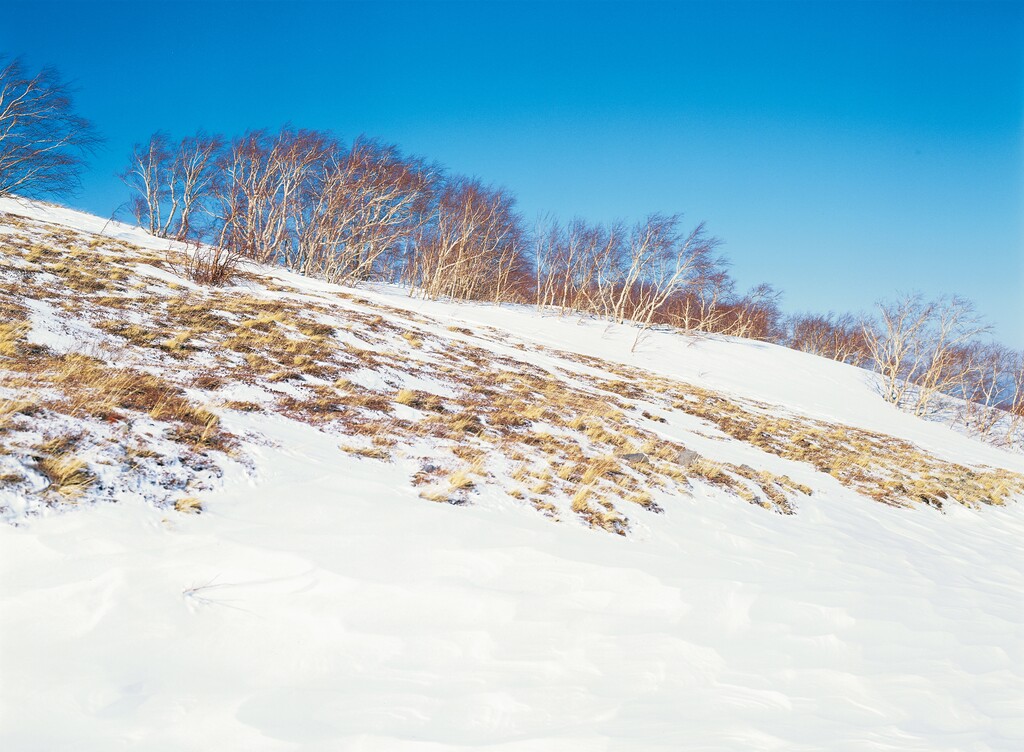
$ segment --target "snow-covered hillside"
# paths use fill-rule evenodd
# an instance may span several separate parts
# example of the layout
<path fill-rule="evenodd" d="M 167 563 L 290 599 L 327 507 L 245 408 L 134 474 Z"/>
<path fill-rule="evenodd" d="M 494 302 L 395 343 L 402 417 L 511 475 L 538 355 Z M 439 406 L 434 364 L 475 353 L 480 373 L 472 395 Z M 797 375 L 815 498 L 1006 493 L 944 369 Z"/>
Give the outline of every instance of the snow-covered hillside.
<path fill-rule="evenodd" d="M 1024 748 L 1024 459 L 897 411 L 879 398 L 866 371 L 763 343 L 656 331 L 638 336 L 633 328 L 524 308 L 417 300 L 397 289 L 344 289 L 277 270 L 248 267 L 230 288 L 198 288 L 175 271 L 176 248 L 123 225 L 51 206 L 0 202 L 0 694 L 0 748 L 14 750 L 713 750 L 1014 750 Z"/>

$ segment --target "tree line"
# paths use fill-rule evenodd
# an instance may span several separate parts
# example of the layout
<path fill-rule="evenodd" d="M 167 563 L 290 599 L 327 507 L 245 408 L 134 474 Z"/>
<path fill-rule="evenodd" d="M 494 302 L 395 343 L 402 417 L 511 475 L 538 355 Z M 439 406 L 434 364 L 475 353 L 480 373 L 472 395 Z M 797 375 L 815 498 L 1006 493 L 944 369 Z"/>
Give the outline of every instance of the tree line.
<path fill-rule="evenodd" d="M 637 222 L 602 224 L 576 219 L 566 225 L 550 219 L 528 228 L 510 192 L 448 171 L 436 164 L 403 154 L 398 147 L 362 136 L 346 143 L 331 133 L 289 128 L 251 131 L 234 138 L 199 133 L 176 141 L 161 132 L 135 147 L 121 177 L 132 192 L 129 207 L 136 221 L 154 235 L 226 249 L 225 267 L 244 259 L 281 266 L 342 285 L 373 281 L 402 284 L 423 297 L 522 303 L 592 314 L 617 322 L 634 321 L 643 325 L 668 324 L 691 330 L 770 339 L 782 328 L 777 293 L 766 285 L 738 296 L 725 259 L 716 252 L 719 242 L 700 224 L 687 228 L 681 215 L 652 214 Z"/>
<path fill-rule="evenodd" d="M 779 291 L 766 284 L 740 293 L 717 241 L 702 224 L 686 225 L 681 214 L 651 214 L 636 223 L 544 220 L 528 227 L 510 191 L 446 170 L 440 165 L 404 153 L 396 146 L 363 136 L 347 142 L 328 132 L 285 127 L 275 130 L 254 130 L 232 137 L 201 132 L 177 140 L 160 131 L 134 147 L 121 177 L 131 192 L 127 206 L 138 223 L 153 235 L 193 244 L 186 271 L 198 282 L 225 284 L 242 259 L 279 266 L 339 284 L 352 285 L 370 281 L 396 283 L 423 297 L 537 305 L 541 309 L 586 314 L 640 327 L 669 326 L 695 333 L 723 334 L 769 341 L 878 372 L 882 398 L 920 416 L 956 405 L 956 419 L 982 435 L 1011 444 L 1024 432 L 1024 355 L 990 341 L 990 329 L 967 300 L 954 296 L 927 301 L 914 294 L 878 304 L 875 315 L 827 314 L 782 315 Z M 74 113 L 70 90 L 52 69 L 31 74 L 20 60 L 0 61 L 0 194 L 55 195 L 70 193 L 98 139 L 90 123 Z"/>

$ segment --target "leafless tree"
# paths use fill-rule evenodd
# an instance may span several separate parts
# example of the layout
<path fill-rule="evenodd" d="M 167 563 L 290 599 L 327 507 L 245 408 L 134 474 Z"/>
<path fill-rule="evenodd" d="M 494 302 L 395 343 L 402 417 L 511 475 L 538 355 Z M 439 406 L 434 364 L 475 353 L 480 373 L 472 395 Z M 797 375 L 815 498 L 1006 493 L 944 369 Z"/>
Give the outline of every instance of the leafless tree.
<path fill-rule="evenodd" d="M 621 258 L 626 232 L 619 223 L 606 227 L 577 219 L 564 227 L 550 220 L 535 232 L 534 258 L 535 298 L 540 307 L 555 306 L 563 311 L 600 312 L 598 278 L 613 279 L 614 259 Z"/>
<path fill-rule="evenodd" d="M 721 332 L 727 328 L 728 305 L 733 296 L 734 282 L 723 268 L 712 274 L 704 275 L 696 280 L 674 300 L 669 310 L 670 322 L 686 331 L 704 333 Z"/>
<path fill-rule="evenodd" d="M 623 321 L 628 318 L 638 322 L 643 330 L 655 323 L 665 304 L 703 274 L 710 263 L 717 239 L 706 236 L 703 222 L 687 232 L 680 230 L 681 216 L 652 215 L 630 232 L 628 244 L 628 266 L 624 270 L 610 313 L 613 320 Z"/>
<path fill-rule="evenodd" d="M 782 296 L 781 292 L 768 283 L 762 283 L 753 287 L 742 297 L 737 300 L 728 302 L 721 306 L 721 315 L 717 317 L 718 332 L 732 336 L 767 341 L 780 341 L 783 337 L 782 315 L 779 308 L 779 302 Z"/>
<path fill-rule="evenodd" d="M 128 205 L 139 224 L 155 236 L 180 240 L 196 239 L 201 235 L 199 223 L 208 212 L 216 173 L 216 163 L 225 143 L 222 137 L 199 133 L 172 144 L 165 133 L 157 132 L 146 145 L 136 144 L 131 155 L 129 165 L 119 176 L 133 193 Z"/>
<path fill-rule="evenodd" d="M 1001 407 L 1014 365 L 1015 352 L 995 343 L 972 342 L 955 352 L 956 371 L 959 378 L 954 390 L 955 396 L 963 398 L 957 419 L 968 428 L 987 437 L 1005 415 Z"/>
<path fill-rule="evenodd" d="M 120 175 L 121 179 L 133 191 L 129 201 L 129 208 L 139 225 L 155 236 L 159 236 L 164 223 L 162 217 L 166 200 L 169 195 L 169 163 L 171 159 L 170 141 L 164 132 L 156 132 L 145 145 L 136 144 L 132 152 L 129 165 Z"/>
<path fill-rule="evenodd" d="M 325 173 L 324 165 L 337 145 L 331 134 L 285 128 L 279 132 L 253 131 L 233 141 L 216 163 L 217 179 L 214 184 L 215 200 L 214 214 L 218 228 L 217 244 L 227 246 L 241 255 L 261 263 L 278 263 L 294 267 L 301 266 L 301 254 L 296 229 L 303 221 L 303 213 L 310 208 L 309 196 L 319 193 L 319 187 L 311 187 L 311 182 L 322 183 Z"/>
<path fill-rule="evenodd" d="M 879 321 L 876 325 L 866 324 L 863 330 L 874 369 L 881 375 L 884 399 L 897 405 L 907 407 L 916 415 L 926 415 L 937 394 L 948 391 L 962 380 L 963 370 L 969 366 L 960 356 L 961 350 L 977 337 L 988 332 L 989 328 L 976 313 L 970 301 L 954 296 L 925 302 L 919 295 L 906 295 L 893 302 L 878 304 Z"/>
<path fill-rule="evenodd" d="M 1009 377 L 1006 391 L 1000 406 L 1007 414 L 1003 439 L 1006 444 L 1013 445 L 1019 436 L 1024 433 L 1024 351 L 1015 352 L 1009 363 Z"/>
<path fill-rule="evenodd" d="M 916 415 L 923 415 L 927 413 L 935 396 L 941 393 L 950 394 L 962 380 L 964 372 L 971 368 L 970 360 L 961 356 L 978 337 L 990 332 L 991 328 L 976 312 L 972 301 L 956 296 L 937 299 L 934 306 L 935 311 L 929 337 L 924 344 L 922 363 L 912 376 L 917 388 L 916 398 L 913 410 Z"/>
<path fill-rule="evenodd" d="M 830 313 L 823 315 L 805 314 L 792 317 L 787 323 L 788 333 L 785 343 L 792 348 L 853 365 L 858 366 L 863 365 L 868 359 L 867 344 L 865 340 L 862 323 L 850 314 L 838 314 Z"/>
<path fill-rule="evenodd" d="M 170 210 L 163 229 L 163 235 L 180 239 L 190 238 L 198 234 L 197 217 L 206 211 L 205 203 L 210 199 L 210 190 L 216 179 L 216 162 L 224 146 L 224 138 L 200 132 L 193 136 L 187 137 L 180 142 L 171 165 L 170 186 Z"/>
<path fill-rule="evenodd" d="M 70 88 L 53 69 L 46 68 L 34 74 L 28 72 L 20 58 L 8 59 L 0 58 L 0 195 L 17 194 L 28 196 L 63 195 L 74 191 L 79 186 L 79 176 L 87 155 L 98 145 L 99 139 L 90 122 L 74 113 Z"/>
<path fill-rule="evenodd" d="M 406 279 L 412 290 L 430 298 L 447 297 L 459 299 L 488 299 L 498 301 L 506 299 L 513 277 L 526 275 L 525 242 L 520 219 L 514 208 L 514 199 L 506 190 L 486 187 L 478 181 L 460 177 L 450 177 L 440 186 L 432 219 L 421 227 L 416 236 Z"/>
<path fill-rule="evenodd" d="M 360 137 L 349 148 L 334 150 L 324 164 L 324 175 L 307 197 L 307 206 L 296 225 L 299 247 L 299 270 L 321 276 L 333 282 L 351 283 L 368 279 L 376 272 L 389 277 L 414 236 L 427 219 L 427 209 L 433 188 L 433 173 L 421 161 L 403 157 L 397 148 Z M 381 270 L 382 259 L 386 259 L 389 269 Z"/>
<path fill-rule="evenodd" d="M 882 379 L 882 395 L 885 400 L 898 406 L 904 404 L 907 393 L 914 387 L 911 378 L 924 360 L 928 326 L 934 314 L 934 304 L 924 302 L 920 295 L 903 296 L 896 302 L 878 304 L 879 324 L 865 323 L 864 335 L 869 347 L 873 367 Z"/>

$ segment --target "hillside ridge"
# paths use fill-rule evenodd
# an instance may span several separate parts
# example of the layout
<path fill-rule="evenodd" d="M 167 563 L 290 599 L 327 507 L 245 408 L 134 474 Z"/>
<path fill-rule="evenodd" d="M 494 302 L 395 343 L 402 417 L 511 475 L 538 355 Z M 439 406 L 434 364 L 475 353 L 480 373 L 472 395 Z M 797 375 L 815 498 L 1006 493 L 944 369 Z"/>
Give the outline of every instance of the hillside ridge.
<path fill-rule="evenodd" d="M 528 308 L 420 300 L 395 287 L 342 288 L 269 267 L 245 266 L 229 287 L 197 287 L 179 273 L 183 247 L 61 207 L 0 201 L 0 633 L 0 707 L 6 709 L 0 747 L 19 750 L 209 749 L 547 752 L 823 749 L 1016 750 L 1024 736 L 1017 710 L 1024 680 L 1020 641 L 1024 458 L 897 410 L 881 399 L 869 372 L 765 343 L 650 330 L 633 349 L 637 328 Z"/>
<path fill-rule="evenodd" d="M 817 493 L 834 493 L 837 487 L 892 506 L 1002 505 L 1024 491 L 1024 460 L 895 411 L 872 394 L 869 374 L 845 365 L 762 343 L 660 331 L 641 333 L 638 354 L 626 343 L 636 330 L 580 317 L 558 317 L 522 307 L 416 301 L 394 288 L 347 289 L 249 263 L 228 287 L 200 287 L 180 275 L 185 246 L 150 237 L 138 230 L 48 205 L 5 200 L 0 207 L 0 302 L 6 321 L 0 328 L 0 474 L 5 515 L 10 519 L 71 503 L 141 497 L 152 503 L 197 512 L 203 495 L 218 491 L 231 467 L 259 476 L 246 445 L 272 440 L 257 427 L 259 416 L 275 416 L 311 425 L 338 442 L 339 452 L 364 461 L 395 465 L 423 499 L 461 505 L 495 493 L 556 520 L 574 520 L 625 535 L 635 518 L 663 512 L 674 497 L 722 495 L 790 515 Z"/>

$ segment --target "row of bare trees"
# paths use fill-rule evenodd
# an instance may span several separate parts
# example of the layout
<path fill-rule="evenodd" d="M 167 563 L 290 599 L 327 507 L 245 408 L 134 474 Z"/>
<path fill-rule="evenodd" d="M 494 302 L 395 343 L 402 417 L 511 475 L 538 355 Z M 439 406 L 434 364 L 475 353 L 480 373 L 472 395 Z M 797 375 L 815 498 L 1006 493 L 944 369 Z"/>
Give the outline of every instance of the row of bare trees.
<path fill-rule="evenodd" d="M 162 132 L 135 148 L 122 178 L 132 191 L 129 207 L 139 223 L 154 235 L 188 242 L 192 250 L 185 270 L 199 282 L 225 283 L 240 259 L 277 264 L 334 282 L 349 284 L 368 280 L 399 281 L 421 296 L 533 303 L 541 307 L 592 314 L 615 322 L 636 321 L 642 330 L 654 324 L 668 324 L 691 332 L 716 333 L 766 340 L 877 371 L 883 398 L 920 416 L 955 408 L 957 418 L 976 432 L 1011 443 L 1024 434 L 1024 355 L 988 341 L 989 328 L 967 300 L 954 296 L 927 301 L 915 294 L 880 304 L 874 317 L 829 314 L 796 316 L 784 321 L 778 306 L 779 292 L 765 284 L 740 295 L 717 246 L 702 224 L 686 230 L 679 215 L 652 215 L 634 225 L 548 222 L 527 233 L 510 192 L 455 175 L 370 138 L 344 143 L 330 133 L 289 128 L 253 131 L 233 139 L 201 133 L 175 141 Z M 21 59 L 0 58 L 0 195 L 64 195 L 76 187 L 87 156 L 100 140 L 89 122 L 75 113 L 70 88 L 52 68 L 31 73 Z"/>
<path fill-rule="evenodd" d="M 958 296 L 949 296 L 927 301 L 919 295 L 905 295 L 895 301 L 879 304 L 877 323 L 863 327 L 872 364 L 880 376 L 883 395 L 887 400 L 920 416 L 953 409 L 957 420 L 986 437 L 998 431 L 1005 443 L 1012 443 L 1024 427 L 1024 356 L 989 340 L 991 328 L 977 312 L 970 301 Z M 961 398 L 955 404 L 943 399 L 943 395 Z"/>
<path fill-rule="evenodd" d="M 330 133 L 289 128 L 253 131 L 234 139 L 201 133 L 176 141 L 161 132 L 135 148 L 121 177 L 131 190 L 129 208 L 140 224 L 152 234 L 193 244 L 186 271 L 203 282 L 223 283 L 241 258 L 282 265 L 341 284 L 376 279 L 401 282 L 424 296 L 520 301 L 595 314 L 617 321 L 634 320 L 645 326 L 662 322 L 694 331 L 773 339 L 780 332 L 777 293 L 764 285 L 740 297 L 702 224 L 687 232 L 677 216 L 653 215 L 632 227 L 591 225 L 579 220 L 564 227 L 552 224 L 528 238 L 511 194 L 456 175 L 401 153 L 396 147 L 362 138 L 345 145 Z M 0 195 L 63 195 L 76 188 L 87 154 L 100 142 L 90 123 L 74 112 L 70 88 L 52 68 L 31 73 L 21 60 L 0 57 Z"/>
<path fill-rule="evenodd" d="M 850 314 L 837 315 L 831 312 L 826 314 L 810 314 L 794 316 L 787 323 L 787 330 L 782 343 L 795 349 L 857 366 L 864 366 L 870 362 L 871 355 L 865 330 L 865 323 Z"/>
<path fill-rule="evenodd" d="M 976 344 L 966 347 L 963 355 L 964 367 L 960 371 L 955 393 L 964 398 L 960 406 L 956 418 L 970 429 L 985 437 L 994 438 L 1007 445 L 1012 445 L 1020 438 L 1024 439 L 1024 352 L 1017 352 L 996 343 Z"/>
<path fill-rule="evenodd" d="M 759 284 L 740 296 L 736 293 L 734 280 L 724 271 L 719 271 L 709 276 L 699 278 L 695 284 L 671 300 L 665 311 L 666 322 L 687 331 L 707 333 L 716 333 L 745 338 L 776 342 L 780 342 L 784 333 L 783 318 L 779 305 L 782 293 L 769 284 Z"/>
<path fill-rule="evenodd" d="M 664 322 L 693 330 L 768 337 L 779 317 L 773 295 L 764 295 L 764 288 L 743 297 L 734 295 L 724 260 L 714 254 L 717 243 L 701 224 L 686 230 L 679 215 L 652 215 L 631 227 L 594 225 L 578 220 L 564 226 L 552 222 L 532 234 L 526 231 L 511 194 L 402 154 L 396 147 L 361 137 L 347 145 L 329 133 L 285 128 L 278 131 L 253 131 L 233 140 L 201 133 L 174 142 L 162 132 L 135 148 L 122 178 L 133 194 L 128 206 L 139 223 L 153 234 L 177 240 L 206 241 L 202 264 L 205 279 L 223 278 L 208 267 L 244 258 L 282 266 L 345 285 L 368 280 L 400 282 L 423 296 L 524 302 L 594 314 L 618 322 L 633 320 L 645 327 Z"/>
<path fill-rule="evenodd" d="M 720 242 L 707 234 L 703 223 L 686 231 L 680 215 L 652 215 L 631 227 L 618 223 L 607 226 L 578 220 L 566 225 L 546 221 L 534 234 L 534 300 L 539 307 L 588 312 L 619 322 L 630 320 L 647 327 L 653 324 L 667 324 L 692 332 L 717 333 L 761 339 L 774 339 L 780 329 L 779 293 L 767 285 L 760 285 L 744 295 L 737 295 L 724 258 L 715 252 Z"/>
<path fill-rule="evenodd" d="M 707 237 L 702 224 L 687 232 L 682 228 L 680 215 L 667 216 L 655 214 L 628 228 L 621 223 L 605 226 L 576 220 L 565 227 L 554 221 L 536 232 L 534 265 L 535 293 L 537 306 L 592 312 L 617 322 L 629 319 L 649 323 L 656 312 L 662 309 L 669 300 L 696 282 L 716 260 L 713 255 L 717 240 Z"/>
<path fill-rule="evenodd" d="M 329 133 L 285 128 L 277 132 L 254 131 L 232 140 L 200 133 L 174 144 L 161 132 L 135 148 L 122 178 L 133 192 L 129 207 L 139 223 L 155 235 L 180 240 L 204 240 L 241 258 L 278 265 L 344 285 L 368 280 L 401 281 L 425 296 L 504 300 L 521 287 L 528 273 L 521 221 L 510 193 L 458 176 L 452 176 L 421 160 L 405 156 L 396 147 L 361 137 L 347 145 Z"/>
<path fill-rule="evenodd" d="M 780 293 L 766 284 L 741 294 L 703 224 L 687 229 L 680 215 L 654 214 L 635 224 L 545 221 L 528 233 L 510 192 L 456 175 L 367 137 L 344 143 L 330 133 L 285 128 L 278 131 L 252 131 L 234 139 L 200 133 L 175 142 L 160 132 L 134 150 L 122 178 L 132 190 L 131 210 L 140 223 L 155 235 L 206 244 L 193 256 L 191 270 L 205 281 L 225 281 L 229 267 L 243 258 L 282 266 L 337 283 L 350 284 L 371 280 L 398 282 L 424 297 L 518 302 L 638 324 L 641 330 L 662 323 L 693 332 L 716 333 L 766 340 L 877 371 L 883 398 L 920 416 L 951 408 L 942 395 L 962 398 L 957 417 L 981 434 L 1002 433 L 1007 442 L 1024 429 L 1024 392 L 1021 355 L 985 342 L 989 330 L 968 301 L 954 296 L 929 302 L 914 294 L 880 305 L 874 318 L 832 314 L 783 317 L 778 305 Z"/>
<path fill-rule="evenodd" d="M 878 304 L 876 316 L 857 318 L 848 314 L 807 315 L 790 318 L 784 343 L 796 349 L 874 370 L 878 374 L 881 395 L 885 400 L 921 417 L 942 413 L 980 435 L 1011 445 L 1024 435 L 1024 355 L 989 340 L 991 329 L 968 299 L 951 295 L 928 301 L 918 294 L 909 294 Z"/>

